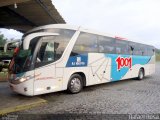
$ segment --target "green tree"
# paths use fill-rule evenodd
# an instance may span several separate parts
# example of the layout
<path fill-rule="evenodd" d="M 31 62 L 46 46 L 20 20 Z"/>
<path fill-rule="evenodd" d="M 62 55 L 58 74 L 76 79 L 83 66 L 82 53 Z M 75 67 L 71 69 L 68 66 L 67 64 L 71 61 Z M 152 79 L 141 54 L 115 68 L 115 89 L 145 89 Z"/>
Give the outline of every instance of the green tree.
<path fill-rule="evenodd" d="M 5 43 L 7 39 L 5 39 L 3 34 L 0 33 L 0 46 L 3 46 Z"/>
<path fill-rule="evenodd" d="M 156 49 L 156 61 L 160 61 L 160 49 Z"/>
<path fill-rule="evenodd" d="M 156 49 L 156 53 L 159 54 L 160 54 L 160 49 Z"/>

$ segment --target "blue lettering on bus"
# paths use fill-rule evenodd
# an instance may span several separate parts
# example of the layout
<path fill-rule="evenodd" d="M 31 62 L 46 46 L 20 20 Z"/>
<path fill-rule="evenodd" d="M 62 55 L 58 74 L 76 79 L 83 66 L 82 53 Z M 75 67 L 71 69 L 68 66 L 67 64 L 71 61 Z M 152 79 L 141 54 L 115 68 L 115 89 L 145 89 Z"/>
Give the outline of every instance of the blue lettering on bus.
<path fill-rule="evenodd" d="M 81 55 L 71 56 L 70 56 L 66 65 L 66 67 L 83 67 L 87 66 L 88 62 L 88 54 L 79 54 Z"/>

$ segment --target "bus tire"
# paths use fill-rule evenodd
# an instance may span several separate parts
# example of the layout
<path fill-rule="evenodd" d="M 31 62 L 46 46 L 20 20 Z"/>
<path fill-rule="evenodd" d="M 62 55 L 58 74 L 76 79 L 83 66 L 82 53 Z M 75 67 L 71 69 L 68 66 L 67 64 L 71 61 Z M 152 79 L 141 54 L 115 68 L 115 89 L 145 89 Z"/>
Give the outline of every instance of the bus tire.
<path fill-rule="evenodd" d="M 78 74 L 73 74 L 70 78 L 68 85 L 67 91 L 70 93 L 75 94 L 80 92 L 83 88 L 83 84 L 82 77 Z"/>
<path fill-rule="evenodd" d="M 144 77 L 144 69 L 141 68 L 139 71 L 138 76 L 138 80 L 142 80 Z"/>

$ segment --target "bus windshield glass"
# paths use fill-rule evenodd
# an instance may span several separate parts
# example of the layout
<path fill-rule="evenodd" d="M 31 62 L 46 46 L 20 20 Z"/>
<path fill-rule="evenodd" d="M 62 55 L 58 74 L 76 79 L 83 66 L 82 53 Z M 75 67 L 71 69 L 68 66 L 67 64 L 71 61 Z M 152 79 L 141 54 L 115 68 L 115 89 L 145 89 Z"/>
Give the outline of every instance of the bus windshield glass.
<path fill-rule="evenodd" d="M 31 68 L 34 65 L 35 68 L 43 66 L 50 63 L 54 62 L 59 59 L 60 59 L 62 55 L 70 40 L 75 32 L 76 31 L 71 30 L 61 29 L 48 29 L 50 30 L 45 30 L 45 32 L 51 32 L 60 34 L 57 36 L 46 36 L 36 37 L 32 39 L 29 45 L 29 49 L 28 50 L 24 50 L 23 47 L 23 41 L 19 51 L 17 53 L 13 58 L 10 65 L 10 69 L 13 74 L 16 74 L 24 72 L 31 70 Z M 36 49 L 37 48 L 39 49 Z"/>
<path fill-rule="evenodd" d="M 10 64 L 9 68 L 11 71 L 11 72 L 15 74 L 27 71 L 28 70 L 29 70 L 31 62 L 33 55 L 34 50 L 39 38 L 37 37 L 38 38 L 34 38 L 31 42 L 28 50 L 24 50 L 23 47 L 23 42 L 22 45 L 21 44 L 20 48 L 16 48 L 14 55 Z"/>

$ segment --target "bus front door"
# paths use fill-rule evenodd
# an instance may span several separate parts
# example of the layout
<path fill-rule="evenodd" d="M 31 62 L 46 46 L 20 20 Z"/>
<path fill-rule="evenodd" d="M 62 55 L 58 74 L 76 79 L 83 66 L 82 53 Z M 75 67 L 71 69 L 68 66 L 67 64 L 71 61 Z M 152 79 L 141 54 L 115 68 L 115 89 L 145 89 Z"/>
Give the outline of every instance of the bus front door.
<path fill-rule="evenodd" d="M 55 62 L 54 42 L 49 40 L 44 40 L 40 42 L 39 48 L 37 54 L 35 65 L 35 73 L 34 90 L 34 95 L 47 93 L 52 92 L 58 91 L 62 86 L 62 82 L 59 82 L 59 79 L 56 79 L 56 70 L 54 60 Z"/>

